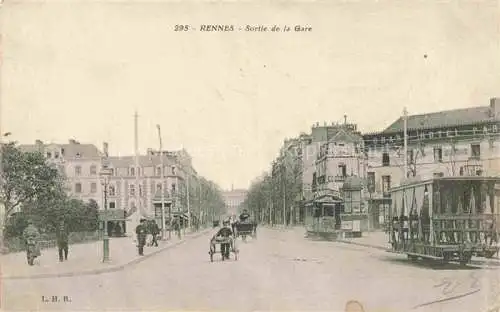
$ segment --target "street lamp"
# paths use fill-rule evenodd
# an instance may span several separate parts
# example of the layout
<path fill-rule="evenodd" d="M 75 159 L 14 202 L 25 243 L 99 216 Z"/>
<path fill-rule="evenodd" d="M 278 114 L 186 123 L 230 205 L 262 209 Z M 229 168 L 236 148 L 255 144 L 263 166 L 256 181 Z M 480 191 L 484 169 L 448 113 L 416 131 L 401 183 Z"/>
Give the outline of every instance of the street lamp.
<path fill-rule="evenodd" d="M 111 170 L 104 164 L 100 174 L 103 179 L 102 184 L 104 187 L 103 194 L 104 192 L 104 210 L 103 221 L 104 225 L 103 230 L 104 230 L 103 237 L 103 262 L 109 262 L 109 246 L 108 227 L 107 222 L 108 224 L 108 213 L 107 215 L 108 209 L 107 197 L 108 189 L 108 177 L 111 176 Z"/>

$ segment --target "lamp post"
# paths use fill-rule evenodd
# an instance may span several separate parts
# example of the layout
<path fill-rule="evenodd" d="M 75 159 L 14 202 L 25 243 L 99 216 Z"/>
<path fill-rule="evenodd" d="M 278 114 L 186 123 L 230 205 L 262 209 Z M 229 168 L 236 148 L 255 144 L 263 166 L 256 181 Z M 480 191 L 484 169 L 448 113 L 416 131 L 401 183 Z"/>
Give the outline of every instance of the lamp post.
<path fill-rule="evenodd" d="M 108 227 L 107 222 L 108 224 L 108 214 L 107 216 L 108 208 L 107 198 L 108 188 L 108 178 L 111 174 L 110 170 L 107 166 L 107 164 L 103 164 L 103 167 L 100 174 L 103 179 L 102 184 L 104 187 L 103 193 L 104 197 L 104 210 L 103 221 L 104 225 L 103 230 L 104 230 L 103 237 L 103 262 L 109 262 L 109 246 Z"/>

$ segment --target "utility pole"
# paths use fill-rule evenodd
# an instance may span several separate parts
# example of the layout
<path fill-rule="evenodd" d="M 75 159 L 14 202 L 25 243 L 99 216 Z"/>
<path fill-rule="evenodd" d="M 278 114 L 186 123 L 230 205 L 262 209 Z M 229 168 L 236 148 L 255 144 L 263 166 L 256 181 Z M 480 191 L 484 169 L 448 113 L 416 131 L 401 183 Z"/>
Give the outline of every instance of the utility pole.
<path fill-rule="evenodd" d="M 408 144 L 407 139 L 408 141 L 407 130 L 407 121 L 408 113 L 406 107 L 405 107 L 403 112 L 404 124 L 404 178 L 406 179 L 408 176 Z"/>
<path fill-rule="evenodd" d="M 286 169 L 284 163 L 282 163 L 282 186 L 283 212 L 283 226 L 286 226 L 286 181 L 285 177 L 286 173 Z"/>
<path fill-rule="evenodd" d="M 162 232 L 162 239 L 166 238 L 165 237 L 165 209 L 164 204 L 165 198 L 165 187 L 164 168 L 165 170 L 164 163 L 164 158 L 162 146 L 162 141 L 161 130 L 160 125 L 157 125 L 158 134 L 159 140 L 159 148 L 161 164 L 161 186 L 162 184 L 161 191 L 161 218 L 162 228 L 161 226 Z M 170 232 L 169 234 L 169 239 L 170 237 Z"/>
<path fill-rule="evenodd" d="M 140 196 L 140 192 L 139 171 L 138 173 L 139 167 L 139 153 L 138 140 L 139 142 L 138 135 L 138 114 L 136 110 L 135 114 L 134 119 L 134 132 L 135 138 L 134 142 L 135 152 L 135 168 L 134 172 L 135 176 L 135 194 L 136 202 L 138 209 L 138 215 L 140 219 L 140 217 L 142 213 L 142 205 Z"/>
<path fill-rule="evenodd" d="M 191 220 L 190 203 L 190 185 L 191 167 L 188 168 L 187 179 L 187 201 L 188 219 L 188 229 L 191 229 Z"/>

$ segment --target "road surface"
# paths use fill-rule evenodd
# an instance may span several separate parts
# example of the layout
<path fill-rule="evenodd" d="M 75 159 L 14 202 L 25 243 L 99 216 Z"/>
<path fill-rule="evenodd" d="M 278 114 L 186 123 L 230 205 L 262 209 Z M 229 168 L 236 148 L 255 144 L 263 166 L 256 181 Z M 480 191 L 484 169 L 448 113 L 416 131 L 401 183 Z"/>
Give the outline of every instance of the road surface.
<path fill-rule="evenodd" d="M 7 310 L 48 310 L 69 311 L 88 310 L 141 311 L 150 310 L 272 311 L 343 311 L 347 301 L 356 300 L 362 303 L 366 312 L 385 311 L 468 311 L 487 311 L 488 303 L 498 296 L 498 269 L 462 269 L 457 266 L 434 266 L 410 262 L 404 257 L 373 249 L 339 243 L 314 241 L 303 238 L 303 231 L 299 229 L 280 231 L 261 228 L 258 239 L 237 243 L 240 249 L 239 260 L 220 262 L 220 255 L 216 255 L 214 263 L 210 262 L 208 252 L 208 235 L 197 238 L 153 256 L 145 261 L 120 271 L 98 275 L 30 280 L 3 280 L 2 285 L 2 309 Z M 52 296 L 57 296 L 58 302 L 52 302 Z"/>

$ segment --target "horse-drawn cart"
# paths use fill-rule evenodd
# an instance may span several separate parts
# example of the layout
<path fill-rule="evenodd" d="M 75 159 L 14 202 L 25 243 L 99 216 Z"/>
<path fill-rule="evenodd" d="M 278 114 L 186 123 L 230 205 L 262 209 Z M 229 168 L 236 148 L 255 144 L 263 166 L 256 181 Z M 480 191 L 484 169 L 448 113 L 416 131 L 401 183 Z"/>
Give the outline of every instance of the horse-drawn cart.
<path fill-rule="evenodd" d="M 239 221 L 234 224 L 235 237 L 239 237 L 241 236 L 243 241 L 246 241 L 246 236 L 250 236 L 255 239 L 257 238 L 257 234 L 256 229 L 257 225 L 255 222 L 249 221 L 245 221 L 243 222 Z"/>

